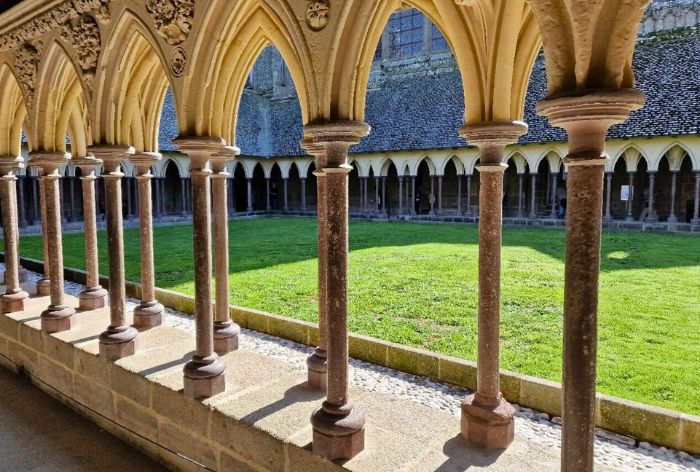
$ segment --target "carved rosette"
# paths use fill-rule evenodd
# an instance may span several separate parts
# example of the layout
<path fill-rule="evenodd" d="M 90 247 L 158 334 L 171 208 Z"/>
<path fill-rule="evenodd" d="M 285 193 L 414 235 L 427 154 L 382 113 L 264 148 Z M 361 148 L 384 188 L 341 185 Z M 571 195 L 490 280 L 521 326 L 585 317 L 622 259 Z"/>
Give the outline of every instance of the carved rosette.
<path fill-rule="evenodd" d="M 30 108 L 33 101 L 35 90 L 35 80 L 38 69 L 39 59 L 39 52 L 37 47 L 30 43 L 24 43 L 18 50 L 15 56 L 14 63 L 15 72 L 19 83 L 24 95 L 26 107 Z"/>
<path fill-rule="evenodd" d="M 306 22 L 309 28 L 314 31 L 320 31 L 328 24 L 329 18 L 330 4 L 329 0 L 311 0 L 307 8 L 306 17 Z"/>
<path fill-rule="evenodd" d="M 171 63 L 171 71 L 174 77 L 179 77 L 183 75 L 186 65 L 187 58 L 185 50 L 181 47 L 176 47 L 173 52 Z"/>
<path fill-rule="evenodd" d="M 153 18 L 155 26 L 159 34 L 171 45 L 177 45 L 185 41 L 191 29 L 194 15 L 194 0 L 146 0 L 146 8 Z"/>
<path fill-rule="evenodd" d="M 96 18 L 86 14 L 71 20 L 65 24 L 62 33 L 62 38 L 73 46 L 85 83 L 90 93 L 91 93 L 99 57 L 102 51 L 100 30 Z"/>

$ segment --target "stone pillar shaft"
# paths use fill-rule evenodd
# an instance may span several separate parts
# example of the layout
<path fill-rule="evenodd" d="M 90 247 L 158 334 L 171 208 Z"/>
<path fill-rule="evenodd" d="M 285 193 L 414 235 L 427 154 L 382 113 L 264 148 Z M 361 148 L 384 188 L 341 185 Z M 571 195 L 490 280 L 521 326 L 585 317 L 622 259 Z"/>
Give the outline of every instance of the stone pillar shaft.
<path fill-rule="evenodd" d="M 655 172 L 649 171 L 649 203 L 648 214 L 646 219 L 650 221 L 656 221 L 655 212 L 655 207 L 654 209 L 655 203 L 654 194 L 655 188 L 654 190 L 655 184 Z"/>
<path fill-rule="evenodd" d="M 627 212 L 626 221 L 634 221 L 633 215 L 634 193 L 634 180 L 635 172 L 628 172 L 629 182 L 628 184 L 629 188 L 629 194 L 627 204 Z"/>
<path fill-rule="evenodd" d="M 41 223 L 41 213 L 39 208 L 39 204 L 40 196 L 38 186 L 38 177 L 34 176 L 31 179 L 31 192 L 33 201 L 33 205 L 32 224 L 36 224 L 37 222 Z"/>
<path fill-rule="evenodd" d="M 19 270 L 19 237 L 17 213 L 17 194 L 16 177 L 13 171 L 13 164 L 3 162 L 0 166 L 3 175 L 0 179 L 0 199 L 2 203 L 2 217 L 5 263 L 5 292 L 0 298 L 0 307 L 4 313 L 23 311 L 25 301 L 29 294 L 20 287 Z M 21 162 L 16 163 L 21 167 Z"/>
<path fill-rule="evenodd" d="M 24 228 L 27 226 L 27 221 L 25 205 L 25 194 L 24 186 L 25 176 L 21 175 L 18 178 L 16 191 L 17 195 L 18 215 L 19 220 L 18 223 L 19 227 Z"/>
<path fill-rule="evenodd" d="M 523 174 L 518 174 L 518 204 L 517 217 L 522 219 L 523 215 L 523 201 L 524 197 L 523 192 L 523 178 L 524 178 Z"/>
<path fill-rule="evenodd" d="M 438 214 L 442 214 L 442 190 L 443 178 L 442 176 L 438 176 L 438 200 L 437 198 L 438 204 Z"/>
<path fill-rule="evenodd" d="M 668 223 L 677 223 L 678 221 L 677 217 L 675 213 L 676 199 L 677 183 L 677 179 L 678 171 L 671 171 L 672 182 L 671 187 L 671 196 L 670 213 L 668 219 Z"/>
<path fill-rule="evenodd" d="M 306 178 L 302 178 L 300 179 L 301 183 L 301 207 L 302 211 L 306 211 Z"/>
<path fill-rule="evenodd" d="M 252 179 L 248 178 L 250 179 L 247 179 L 247 209 L 248 213 L 253 211 L 252 192 Z"/>
<path fill-rule="evenodd" d="M 283 202 L 284 206 L 283 207 L 284 211 L 288 211 L 289 207 L 288 206 L 288 178 L 284 178 L 283 181 L 283 191 L 284 193 L 283 198 Z"/>
<path fill-rule="evenodd" d="M 266 210 L 270 212 L 271 206 L 270 183 L 270 178 L 266 176 L 265 182 L 266 180 Z"/>
<path fill-rule="evenodd" d="M 399 214 L 403 214 L 403 177 L 399 176 L 398 180 L 399 186 Z"/>
<path fill-rule="evenodd" d="M 42 240 L 43 268 L 43 275 L 36 285 L 37 295 L 46 296 L 50 294 L 50 273 L 49 242 L 47 230 L 48 226 L 47 218 L 46 203 L 47 196 L 45 184 L 42 177 L 43 171 L 39 171 L 38 181 L 40 206 L 40 213 Z"/>
<path fill-rule="evenodd" d="M 411 176 L 411 200 L 408 204 L 410 214 L 414 214 L 418 211 L 415 209 L 416 191 L 416 178 L 415 176 Z"/>
<path fill-rule="evenodd" d="M 530 218 L 537 218 L 536 197 L 536 184 L 537 174 L 531 174 L 531 202 Z"/>
<path fill-rule="evenodd" d="M 469 216 L 473 215 L 472 214 L 471 205 L 472 183 L 472 175 L 468 175 L 466 176 L 467 186 L 467 194 L 466 205 L 467 209 L 466 214 Z"/>
<path fill-rule="evenodd" d="M 612 183 L 613 173 L 609 172 L 605 173 L 606 187 L 606 191 L 605 214 L 605 220 L 612 220 L 611 210 L 612 188 Z"/>
<path fill-rule="evenodd" d="M 696 225 L 700 225 L 700 171 L 695 171 L 695 181 L 694 204 L 694 208 L 693 217 L 691 220 L 691 224 Z"/>
<path fill-rule="evenodd" d="M 558 173 L 554 172 L 551 175 L 551 184 L 550 188 L 551 192 L 551 218 L 556 218 L 557 214 L 557 207 L 556 209 L 557 201 L 556 195 L 557 187 Z"/>
<path fill-rule="evenodd" d="M 459 215 L 463 214 L 461 209 L 462 205 L 462 180 L 463 176 L 459 173 L 457 176 L 457 214 Z"/>

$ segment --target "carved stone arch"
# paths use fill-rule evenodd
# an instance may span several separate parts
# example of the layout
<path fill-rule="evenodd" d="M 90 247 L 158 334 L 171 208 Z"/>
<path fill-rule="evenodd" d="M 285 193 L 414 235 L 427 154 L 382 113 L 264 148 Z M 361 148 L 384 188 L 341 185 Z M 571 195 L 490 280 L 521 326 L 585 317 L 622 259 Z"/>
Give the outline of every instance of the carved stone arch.
<path fill-rule="evenodd" d="M 162 106 L 168 87 L 172 85 L 172 76 L 167 68 L 168 62 L 156 39 L 141 18 L 135 13 L 127 9 L 121 13 L 107 43 L 106 52 L 103 56 L 95 103 L 96 110 L 95 117 L 94 138 L 97 143 L 134 146 L 136 152 L 158 152 L 158 135 Z"/>
<path fill-rule="evenodd" d="M 527 162 L 526 158 L 519 151 L 515 151 L 503 161 L 507 163 L 512 159 L 517 169 L 517 174 L 524 174 L 526 170 Z"/>
<path fill-rule="evenodd" d="M 614 158 L 609 161 L 609 170 L 613 171 L 619 159 L 621 158 L 625 160 L 626 166 L 628 172 L 636 172 L 638 166 L 640 161 L 644 159 L 648 166 L 650 164 L 640 149 L 635 144 L 630 144 L 617 153 Z"/>
<path fill-rule="evenodd" d="M 27 113 L 21 88 L 10 66 L 5 63 L 0 63 L 0 155 L 5 156 L 21 156 L 21 136 Z"/>
<path fill-rule="evenodd" d="M 411 175 L 417 175 L 419 167 L 420 167 L 421 163 L 425 161 L 428 167 L 431 176 L 437 176 L 437 169 L 432 159 L 428 155 L 424 155 L 416 161 L 415 167 L 412 171 Z"/>
<path fill-rule="evenodd" d="M 390 166 L 393 164 L 398 173 L 399 166 L 392 158 L 390 155 L 384 157 L 380 163 L 379 170 L 380 168 L 379 175 L 383 177 L 387 177 Z"/>
<path fill-rule="evenodd" d="M 191 66 L 199 73 L 186 76 L 183 86 L 183 101 L 188 111 L 180 127 L 181 135 L 205 135 L 221 137 L 229 144 L 234 145 L 237 118 L 240 99 L 248 76 L 256 60 L 265 47 L 272 45 L 279 51 L 289 71 L 299 99 L 303 122 L 307 123 L 317 107 L 314 75 L 308 48 L 304 43 L 298 20 L 283 1 L 272 5 L 260 0 L 246 0 L 239 2 L 227 2 L 225 9 L 222 2 L 211 2 L 211 7 L 206 11 L 195 45 L 193 55 L 196 62 Z"/>
<path fill-rule="evenodd" d="M 448 163 L 452 162 L 455 167 L 457 175 L 464 175 L 465 171 L 465 167 L 464 165 L 457 155 L 453 154 L 448 157 L 448 158 L 443 160 L 440 167 L 438 175 L 444 175 L 447 167 Z"/>
<path fill-rule="evenodd" d="M 691 164 L 695 164 L 694 160 L 688 148 L 680 142 L 675 142 L 666 147 L 660 154 L 656 165 L 658 166 L 661 159 L 666 158 L 669 164 L 669 169 L 672 171 L 680 171 L 683 161 L 687 158 L 691 160 Z M 694 169 L 697 166 L 693 165 Z"/>
<path fill-rule="evenodd" d="M 39 151 L 58 152 L 66 152 L 66 133 L 69 127 L 76 144 L 82 143 L 83 148 L 77 149 L 76 155 L 85 155 L 87 147 L 90 143 L 90 131 L 88 115 L 88 106 L 81 81 L 74 63 L 61 44 L 57 41 L 53 41 L 47 47 L 40 63 L 37 78 L 37 94 L 34 108 L 30 110 L 29 119 L 35 135 L 34 149 Z"/>
<path fill-rule="evenodd" d="M 561 165 L 562 160 L 561 156 L 557 151 L 553 149 L 549 149 L 540 155 L 536 160 L 533 169 L 538 170 L 543 160 L 547 160 L 549 167 L 550 172 L 559 172 Z"/>

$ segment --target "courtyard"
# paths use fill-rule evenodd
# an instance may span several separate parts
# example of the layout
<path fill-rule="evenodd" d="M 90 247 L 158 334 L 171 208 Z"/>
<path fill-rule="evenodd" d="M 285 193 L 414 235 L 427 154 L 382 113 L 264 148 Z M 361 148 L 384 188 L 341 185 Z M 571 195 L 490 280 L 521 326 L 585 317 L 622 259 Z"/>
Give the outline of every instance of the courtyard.
<path fill-rule="evenodd" d="M 696 328 L 700 320 L 700 245 L 696 236 L 609 231 L 603 234 L 600 287 L 598 392 L 694 414 L 700 414 L 700 334 Z M 477 226 L 401 223 L 376 223 L 353 221 L 350 225 L 349 288 L 349 327 L 353 332 L 475 361 L 476 357 L 476 322 L 478 234 Z M 503 369 L 561 382 L 562 316 L 565 232 L 553 229 L 505 228 L 503 252 L 501 356 Z M 301 218 L 231 219 L 229 229 L 231 304 L 308 321 L 317 321 L 317 273 L 316 220 Z M 156 286 L 194 295 L 191 227 L 180 225 L 154 228 Z M 125 230 L 126 279 L 139 282 L 138 230 Z M 84 268 L 83 234 L 64 236 L 65 267 Z M 28 235 L 21 240 L 21 256 L 41 259 L 41 237 Z M 107 274 L 106 233 L 99 234 L 101 272 Z"/>

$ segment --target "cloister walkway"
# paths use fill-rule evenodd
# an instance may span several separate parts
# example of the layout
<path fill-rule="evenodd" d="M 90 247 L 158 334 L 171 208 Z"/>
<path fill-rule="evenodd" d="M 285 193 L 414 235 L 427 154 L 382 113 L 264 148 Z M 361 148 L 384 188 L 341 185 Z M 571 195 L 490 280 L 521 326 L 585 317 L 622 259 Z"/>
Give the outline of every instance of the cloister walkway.
<path fill-rule="evenodd" d="M 110 472 L 114 471 L 165 472 L 165 468 L 120 441 L 30 384 L 27 379 L 0 367 L 0 442 L 3 451 L 0 457 L 0 470 L 7 471 L 40 472 Z"/>

